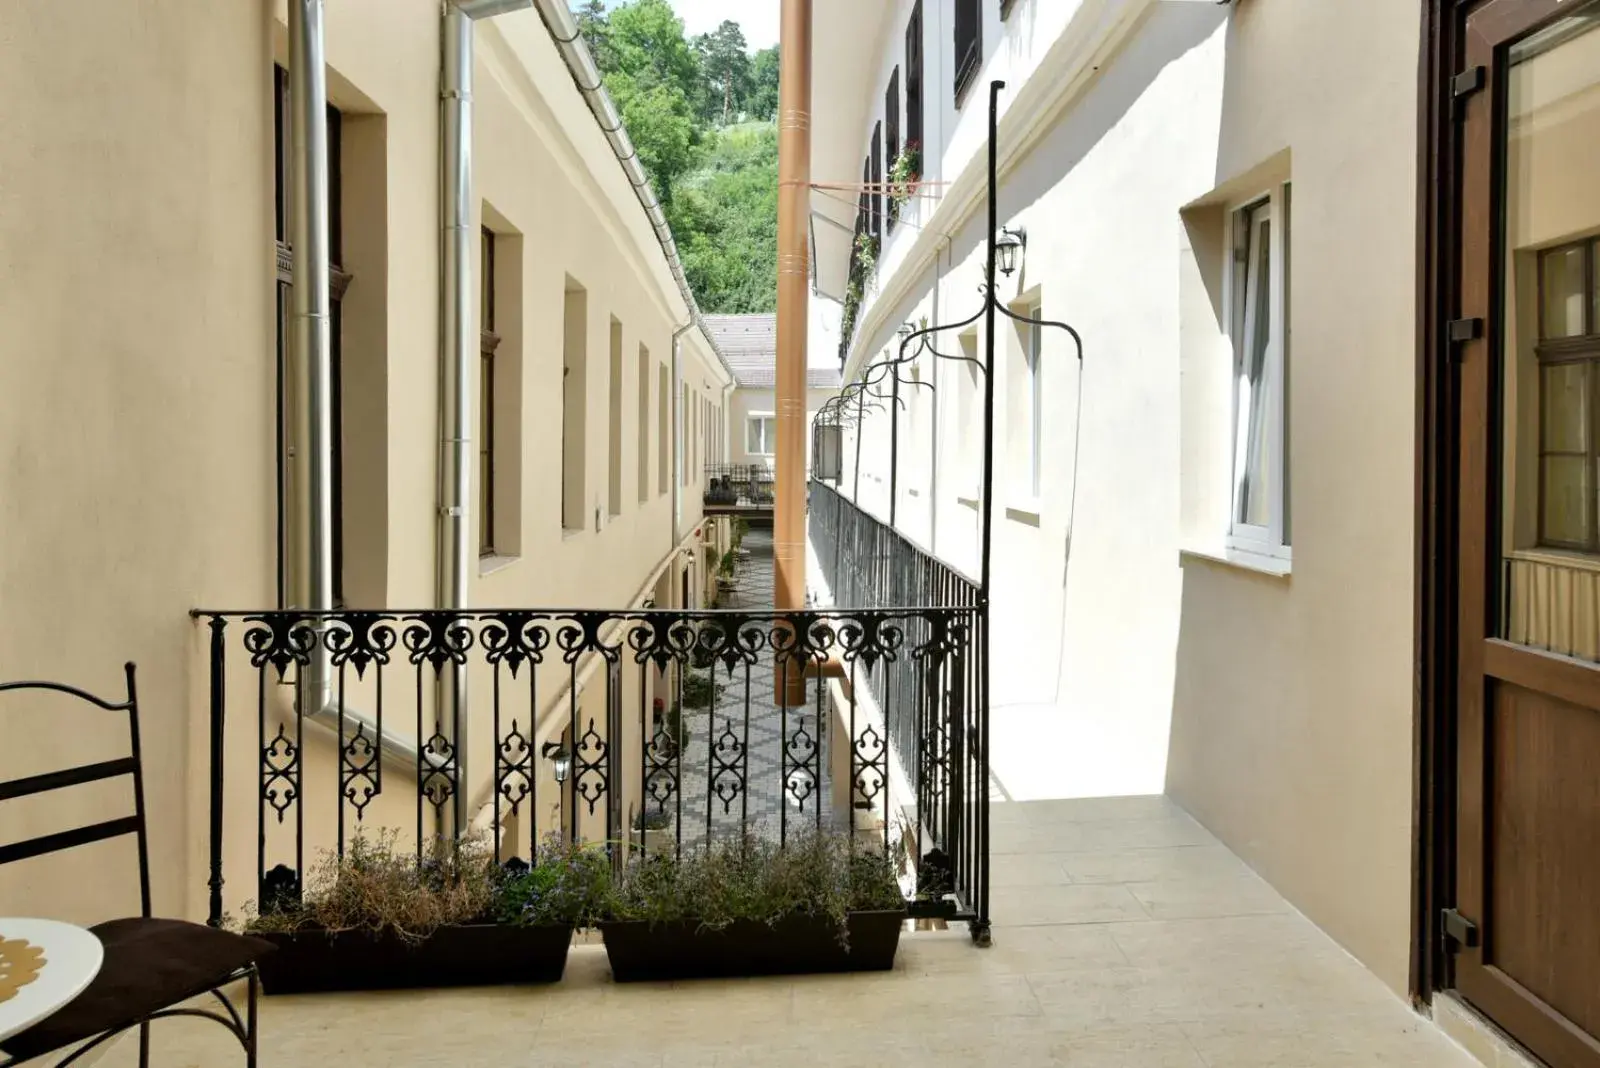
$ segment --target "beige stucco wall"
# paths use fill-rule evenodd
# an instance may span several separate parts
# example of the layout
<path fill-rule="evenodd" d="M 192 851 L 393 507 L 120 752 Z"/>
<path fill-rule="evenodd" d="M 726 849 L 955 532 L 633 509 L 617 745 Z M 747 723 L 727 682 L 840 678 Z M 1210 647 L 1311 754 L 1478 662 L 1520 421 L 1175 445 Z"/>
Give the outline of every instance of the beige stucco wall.
<path fill-rule="evenodd" d="M 1259 168 L 1285 166 L 1293 184 L 1289 386 L 1293 574 L 1277 579 L 1194 555 L 1185 558 L 1168 776 L 1170 793 L 1398 992 L 1405 989 L 1409 953 L 1412 820 L 1412 572 L 1413 528 L 1416 85 L 1419 22 L 1414 5 L 1365 0 L 1329 5 L 1255 1 L 1236 5 L 1229 27 L 1216 173 L 1218 187 Z M 1220 250 L 1189 213 L 1184 288 L 1184 536 L 1188 547 L 1214 552 L 1219 470 L 1225 494 L 1227 462 L 1216 454 L 1227 366 L 1219 395 L 1215 313 Z"/>
<path fill-rule="evenodd" d="M 741 388 L 732 391 L 730 403 L 728 462 L 741 465 L 758 464 L 775 467 L 775 456 L 751 453 L 748 448 L 747 421 L 752 414 L 776 415 L 776 399 L 773 390 Z M 807 428 L 806 445 L 806 470 L 810 470 L 811 425 L 822 405 L 838 391 L 809 388 L 806 392 Z"/>
<path fill-rule="evenodd" d="M 0 678 L 49 677 L 116 694 L 123 660 L 139 661 L 157 910 L 197 914 L 204 902 L 206 742 L 204 633 L 186 614 L 195 607 L 270 608 L 275 598 L 273 163 L 272 64 L 287 59 L 283 13 L 248 4 L 60 5 L 31 0 L 0 10 L 0 38 L 12 43 L 1 81 L 0 200 L 0 301 L 7 327 L 0 346 Z M 661 588 L 676 591 L 672 479 L 659 480 L 661 375 L 687 313 L 643 212 L 535 13 L 525 12 L 479 27 L 475 192 L 484 222 L 508 237 L 497 258 L 502 367 L 502 490 L 515 500 L 514 557 L 492 560 L 472 579 L 469 603 L 480 606 L 626 607 Z M 433 604 L 438 380 L 438 5 L 432 0 L 347 0 L 326 12 L 330 100 L 343 111 L 345 267 L 353 276 L 344 307 L 347 600 L 354 606 L 404 608 Z M 132 867 L 122 895 L 108 876 L 134 855 L 126 842 L 0 871 L 0 894 L 11 911 L 92 920 L 136 907 Z M 560 528 L 562 286 L 569 275 L 588 288 L 586 484 L 591 521 L 579 532 Z M 104 758 L 118 740 L 61 720 L 62 704 L 0 705 L 0 737 L 30 744 L 0 746 L 0 777 Z M 663 439 L 699 463 L 709 455 L 728 376 L 704 337 L 692 329 L 679 341 L 687 426 Z M 230 725 L 229 904 L 253 897 L 255 731 L 248 717 Z M 109 787 L 0 809 L 0 840 L 12 840 L 123 812 Z M 608 508 L 611 320 L 622 324 L 621 509 Z M 311 781 L 333 758 L 327 732 L 307 727 L 308 846 L 330 839 L 332 805 L 318 806 Z M 639 493 L 639 347 L 648 349 L 648 485 Z M 681 535 L 690 539 L 702 513 L 697 463 L 681 483 Z M 382 803 L 391 819 L 412 811 L 396 765 Z M 567 701 L 555 686 L 540 699 L 560 712 L 542 721 L 543 738 L 559 733 Z M 585 685 L 580 716 L 604 715 L 604 685 Z M 473 687 L 474 729 L 486 739 L 487 686 Z M 254 683 L 236 662 L 229 693 L 250 697 Z M 473 792 L 483 795 L 488 760 L 478 759 Z M 625 693 L 640 686 L 627 667 Z"/>

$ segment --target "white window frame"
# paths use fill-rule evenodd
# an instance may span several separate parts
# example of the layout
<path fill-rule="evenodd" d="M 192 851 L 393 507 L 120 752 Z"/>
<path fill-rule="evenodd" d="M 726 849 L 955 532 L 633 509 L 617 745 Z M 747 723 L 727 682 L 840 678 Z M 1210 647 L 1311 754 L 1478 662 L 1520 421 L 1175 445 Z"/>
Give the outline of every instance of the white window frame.
<path fill-rule="evenodd" d="M 1232 415 L 1229 443 L 1229 523 L 1226 545 L 1228 551 L 1247 560 L 1258 559 L 1278 569 L 1286 568 L 1292 556 L 1286 535 L 1289 480 L 1286 459 L 1287 400 L 1285 371 L 1288 339 L 1286 302 L 1288 258 L 1285 245 L 1289 207 L 1289 182 L 1280 183 L 1230 207 L 1227 218 L 1230 238 L 1225 275 L 1230 342 L 1234 354 L 1231 377 Z M 1264 221 L 1269 225 L 1268 254 L 1270 281 L 1267 294 L 1269 335 L 1261 377 L 1267 392 L 1264 425 L 1259 429 L 1267 435 L 1268 468 L 1276 484 L 1272 486 L 1270 513 L 1265 525 L 1241 521 L 1241 494 L 1244 487 L 1244 466 L 1249 450 L 1249 411 L 1254 385 L 1246 380 L 1245 364 L 1255 338 L 1249 282 L 1251 265 L 1257 261 L 1259 224 Z"/>
<path fill-rule="evenodd" d="M 747 414 L 745 436 L 746 455 L 768 457 L 775 456 L 775 435 L 776 425 L 774 412 L 751 411 Z M 764 423 L 771 429 L 764 429 L 761 435 L 762 450 L 758 451 L 749 449 L 751 424 Z"/>

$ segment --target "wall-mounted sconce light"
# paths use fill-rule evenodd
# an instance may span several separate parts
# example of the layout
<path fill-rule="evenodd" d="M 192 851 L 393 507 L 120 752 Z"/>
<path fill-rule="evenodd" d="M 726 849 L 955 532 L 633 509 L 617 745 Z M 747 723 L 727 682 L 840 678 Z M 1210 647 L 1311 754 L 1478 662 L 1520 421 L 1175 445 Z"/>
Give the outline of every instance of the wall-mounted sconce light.
<path fill-rule="evenodd" d="M 1009 277 L 1014 273 L 1020 264 L 1026 245 L 1026 233 L 1023 229 L 1013 230 L 1003 227 L 995 240 L 998 267 L 1002 274 Z"/>
<path fill-rule="evenodd" d="M 562 742 L 552 741 L 544 744 L 541 751 L 543 756 L 551 761 L 553 765 L 553 776 L 558 785 L 564 784 L 570 776 L 571 766 L 571 753 Z"/>

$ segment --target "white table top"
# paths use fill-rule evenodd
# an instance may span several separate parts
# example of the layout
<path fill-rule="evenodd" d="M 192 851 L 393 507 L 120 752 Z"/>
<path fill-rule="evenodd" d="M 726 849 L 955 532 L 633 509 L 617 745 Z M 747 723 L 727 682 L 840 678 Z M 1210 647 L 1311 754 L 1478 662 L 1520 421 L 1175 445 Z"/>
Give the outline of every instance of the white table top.
<path fill-rule="evenodd" d="M 0 1002 L 0 1041 L 17 1034 L 62 1008 L 84 990 L 99 972 L 105 952 L 98 938 L 87 929 L 52 920 L 0 917 L 0 940 L 21 940 L 43 952 L 44 961 L 35 978 L 6 1000 Z"/>

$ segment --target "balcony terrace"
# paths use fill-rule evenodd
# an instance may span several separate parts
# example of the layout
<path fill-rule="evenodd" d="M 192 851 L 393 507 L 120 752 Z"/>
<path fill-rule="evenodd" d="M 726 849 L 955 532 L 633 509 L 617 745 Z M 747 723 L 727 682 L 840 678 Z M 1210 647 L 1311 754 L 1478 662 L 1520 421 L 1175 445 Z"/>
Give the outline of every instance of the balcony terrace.
<path fill-rule="evenodd" d="M 827 588 L 863 608 L 807 610 L 819 643 L 807 656 L 842 655 L 849 683 L 817 684 L 810 730 L 830 739 L 813 751 L 793 747 L 806 713 L 774 708 L 772 679 L 785 622 L 763 608 L 769 587 L 753 572 L 726 612 L 562 613 L 524 619 L 505 612 L 452 620 L 472 633 L 438 646 L 441 629 L 347 617 L 315 622 L 262 617 L 231 630 L 213 625 L 213 656 L 236 630 L 257 627 L 248 664 L 228 667 L 270 683 L 282 661 L 291 676 L 328 669 L 355 693 L 351 638 L 388 653 L 390 624 L 410 655 L 369 662 L 391 676 L 391 709 L 405 707 L 412 673 L 427 679 L 430 651 L 479 649 L 477 672 L 504 671 L 512 644 L 547 655 L 521 663 L 553 679 L 575 678 L 573 650 L 600 654 L 608 708 L 626 707 L 600 729 L 581 718 L 579 686 L 557 704 L 564 745 L 579 737 L 570 779 L 556 801 L 562 833 L 640 851 L 697 844 L 753 822 L 769 835 L 816 819 L 903 846 L 912 882 L 933 872 L 954 893 L 907 891 L 911 914 L 890 972 L 625 984 L 615 982 L 598 936 L 580 933 L 557 985 L 273 996 L 261 1003 L 262 1065 L 504 1066 L 987 1065 L 1092 1068 L 1364 1068 L 1371 1065 L 1468 1068 L 1477 1063 L 1282 898 L 1170 799 L 1161 796 L 1015 801 L 1005 792 L 1007 766 L 990 767 L 980 744 L 987 708 L 971 696 L 980 632 L 957 627 L 970 609 L 965 581 L 823 487 L 813 487 L 812 549 Z M 358 727 L 342 726 L 338 792 L 311 782 L 316 771 L 269 744 L 260 759 L 265 834 L 255 873 L 261 894 L 299 890 L 300 807 L 339 814 L 339 835 L 367 816 L 369 770 Z M 683 699 L 682 680 L 701 651 L 737 650 L 736 637 L 762 656 L 735 659 L 733 675 L 763 682 L 697 714 L 682 750 L 648 707 L 654 676 L 632 697 L 608 651 L 666 651 L 667 691 Z M 534 804 L 533 743 L 503 721 L 515 687 L 495 684 L 493 789 L 500 826 L 515 827 L 516 803 Z M 450 827 L 449 810 L 469 783 L 442 734 L 427 742 L 415 783 L 417 829 Z M 177 1018 L 153 1030 L 154 1064 L 211 1068 L 238 1056 L 226 1031 Z M 712 726 L 743 717 L 746 737 L 733 764 L 713 757 Z M 269 689 L 235 687 L 266 737 L 276 710 Z M 903 641 L 874 632 L 883 657 L 869 673 L 860 655 L 871 627 L 905 627 Z M 121 1043 L 101 1063 L 134 1064 L 134 1044 Z M 658 823 L 633 822 L 640 804 L 667 815 Z M 317 667 L 314 633 L 333 656 Z M 751 562 L 763 563 L 767 543 L 755 537 Z M 523 849 L 514 832 L 500 839 L 506 853 Z M 987 930 L 993 945 L 975 949 L 972 934 Z M 995 753 L 1028 752 L 995 739 Z"/>
<path fill-rule="evenodd" d="M 994 945 L 975 950 L 964 930 L 923 930 L 905 935 L 894 971 L 871 974 L 632 985 L 613 984 L 600 945 L 575 947 L 563 982 L 555 986 L 266 998 L 262 1005 L 263 1066 L 383 1065 L 389 1068 L 602 1065 L 624 1068 L 712 1066 L 929 1065 L 1102 1068 L 1368 1068 L 1468 1068 L 1474 1063 L 1166 798 L 1132 798 L 994 804 Z M 155 1063 L 180 1068 L 210 1068 L 238 1057 L 222 1030 L 175 1019 L 155 1029 Z M 121 1048 L 106 1063 L 133 1063 Z"/>

